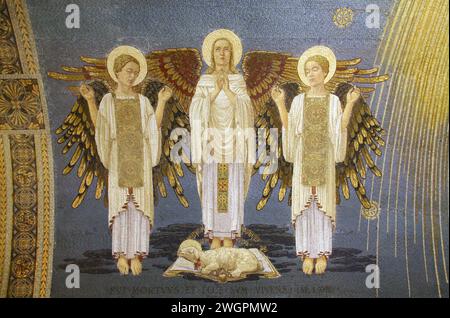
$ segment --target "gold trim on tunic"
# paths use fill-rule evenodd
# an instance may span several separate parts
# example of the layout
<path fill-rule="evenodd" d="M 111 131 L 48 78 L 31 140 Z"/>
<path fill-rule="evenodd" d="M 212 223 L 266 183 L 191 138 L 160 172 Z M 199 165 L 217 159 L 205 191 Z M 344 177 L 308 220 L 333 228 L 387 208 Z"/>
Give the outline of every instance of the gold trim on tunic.
<path fill-rule="evenodd" d="M 228 191 L 229 181 L 228 183 L 229 177 L 228 179 L 229 173 L 229 168 L 228 164 L 224 163 L 218 163 L 217 170 L 217 181 L 218 199 L 217 197 L 218 211 L 220 213 L 227 213 L 228 211 Z"/>
<path fill-rule="evenodd" d="M 144 182 L 143 178 L 144 174 L 143 134 L 142 129 L 141 112 L 139 99 L 122 99 L 114 98 L 114 102 L 116 125 L 116 132 L 118 151 L 118 179 L 119 187 L 133 188 L 144 187 Z"/>
<path fill-rule="evenodd" d="M 318 186 L 326 184 L 327 180 L 327 170 L 329 151 L 329 142 L 330 138 L 329 133 L 329 95 L 325 97 L 306 97 L 303 112 L 303 134 L 302 143 L 303 147 L 302 156 L 302 170 L 301 181 L 303 185 L 310 186 Z"/>

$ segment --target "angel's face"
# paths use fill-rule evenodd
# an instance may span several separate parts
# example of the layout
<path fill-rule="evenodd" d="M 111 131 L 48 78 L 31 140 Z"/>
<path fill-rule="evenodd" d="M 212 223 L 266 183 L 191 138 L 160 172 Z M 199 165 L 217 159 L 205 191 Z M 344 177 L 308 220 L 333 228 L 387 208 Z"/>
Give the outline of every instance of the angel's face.
<path fill-rule="evenodd" d="M 214 61 L 217 67 L 218 66 L 227 66 L 231 63 L 230 62 L 232 51 L 231 45 L 228 40 L 223 39 L 220 39 L 215 42 L 213 50 Z"/>
<path fill-rule="evenodd" d="M 309 86 L 314 87 L 318 85 L 323 85 L 327 74 L 325 73 L 319 63 L 318 63 L 314 61 L 310 61 L 305 64 L 305 74 L 309 83 Z"/>
<path fill-rule="evenodd" d="M 117 73 L 117 78 L 119 83 L 125 86 L 133 86 L 134 83 L 136 79 L 139 75 L 140 70 L 139 65 L 134 62 L 128 62 L 122 69 L 122 70 Z"/>

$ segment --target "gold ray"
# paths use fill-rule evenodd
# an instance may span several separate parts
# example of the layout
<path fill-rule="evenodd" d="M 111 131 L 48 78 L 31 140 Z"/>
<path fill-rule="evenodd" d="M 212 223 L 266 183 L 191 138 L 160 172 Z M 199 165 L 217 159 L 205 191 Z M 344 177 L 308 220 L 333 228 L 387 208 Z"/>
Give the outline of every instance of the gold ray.
<path fill-rule="evenodd" d="M 445 126 L 448 130 L 448 2 L 443 0 L 431 2 L 423 1 L 409 1 L 399 0 L 396 4 L 385 31 L 382 43 L 377 51 L 376 64 L 381 65 L 380 73 L 393 74 L 385 103 L 392 106 L 389 121 L 390 128 L 395 127 L 395 133 L 389 128 L 386 144 L 395 146 L 388 150 L 383 159 L 383 174 L 380 184 L 378 199 L 383 192 L 384 181 L 388 181 L 388 206 L 386 227 L 389 231 L 389 212 L 391 203 L 398 210 L 398 194 L 401 188 L 405 189 L 404 239 L 406 274 L 408 285 L 408 294 L 411 295 L 409 276 L 408 254 L 409 182 L 413 180 L 413 208 L 414 244 L 416 240 L 416 220 L 420 203 L 422 211 L 422 252 L 424 260 L 425 277 L 428 282 L 426 232 L 431 231 L 431 251 L 434 263 L 435 281 L 439 297 L 441 296 L 440 277 L 437 262 L 437 247 L 439 243 L 445 280 L 448 282 L 444 243 L 441 233 L 441 213 L 437 219 L 434 208 L 440 211 L 442 186 L 448 187 L 448 169 L 442 169 L 444 148 L 448 149 L 448 144 L 438 143 L 443 134 L 438 132 L 444 131 L 444 138 L 448 139 L 448 132 L 445 136 Z M 404 171 L 407 185 L 396 184 L 395 197 L 391 198 L 392 181 L 397 170 L 397 182 Z M 374 117 L 378 115 L 384 91 L 378 95 L 378 101 Z M 387 110 L 384 106 L 381 125 L 384 126 Z M 387 157 L 391 160 L 389 171 L 385 170 Z M 371 198 L 373 193 L 375 181 L 372 177 Z M 395 215 L 395 231 L 397 231 L 397 215 Z M 426 223 L 430 218 L 430 228 Z M 401 90 L 397 89 L 399 85 L 403 86 Z M 393 161 L 397 162 L 394 170 Z M 392 126 L 393 121 L 398 126 Z"/>

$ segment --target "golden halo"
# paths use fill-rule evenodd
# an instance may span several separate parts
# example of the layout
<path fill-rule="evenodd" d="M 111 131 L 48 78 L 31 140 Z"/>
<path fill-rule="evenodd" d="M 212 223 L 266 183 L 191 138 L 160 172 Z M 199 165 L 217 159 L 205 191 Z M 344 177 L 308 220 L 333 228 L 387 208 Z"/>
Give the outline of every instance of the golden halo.
<path fill-rule="evenodd" d="M 234 66 L 238 65 L 241 59 L 243 50 L 241 41 L 239 37 L 235 33 L 230 30 L 224 29 L 218 29 L 208 34 L 204 40 L 202 47 L 202 52 L 203 58 L 208 66 L 211 66 L 212 62 L 212 59 L 211 55 L 213 46 L 216 40 L 224 38 L 228 40 L 231 43 L 233 51 Z"/>
<path fill-rule="evenodd" d="M 134 47 L 128 46 L 120 46 L 112 50 L 108 56 L 107 61 L 107 66 L 108 72 L 112 79 L 117 83 L 117 77 L 114 71 L 114 65 L 115 59 L 119 56 L 124 54 L 129 55 L 136 59 L 139 63 L 140 71 L 138 76 L 133 84 L 133 86 L 137 85 L 142 82 L 145 78 L 147 74 L 147 64 L 145 56 L 143 55 L 141 51 Z"/>
<path fill-rule="evenodd" d="M 330 48 L 323 46 L 314 46 L 307 50 L 302 55 L 299 59 L 298 66 L 298 73 L 301 80 L 305 85 L 310 86 L 306 76 L 304 68 L 306 62 L 309 58 L 313 56 L 318 55 L 322 56 L 328 60 L 329 64 L 329 71 L 325 79 L 324 83 L 327 83 L 334 75 L 336 71 L 336 58 L 333 52 Z"/>

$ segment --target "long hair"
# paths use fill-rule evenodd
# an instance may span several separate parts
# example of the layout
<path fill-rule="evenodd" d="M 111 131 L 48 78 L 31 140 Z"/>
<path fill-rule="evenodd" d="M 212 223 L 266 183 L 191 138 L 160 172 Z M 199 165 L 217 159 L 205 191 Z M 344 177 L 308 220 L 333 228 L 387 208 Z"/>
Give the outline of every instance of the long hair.
<path fill-rule="evenodd" d="M 214 42 L 211 49 L 211 64 L 206 71 L 206 74 L 213 74 L 216 68 L 214 57 L 214 49 L 216 44 L 218 40 L 223 40 L 227 41 L 230 47 L 231 52 L 230 56 L 229 67 L 230 73 L 235 74 L 239 73 L 237 69 L 234 65 L 234 52 L 233 47 L 231 43 L 228 39 L 224 38 L 220 38 L 215 41 Z"/>

